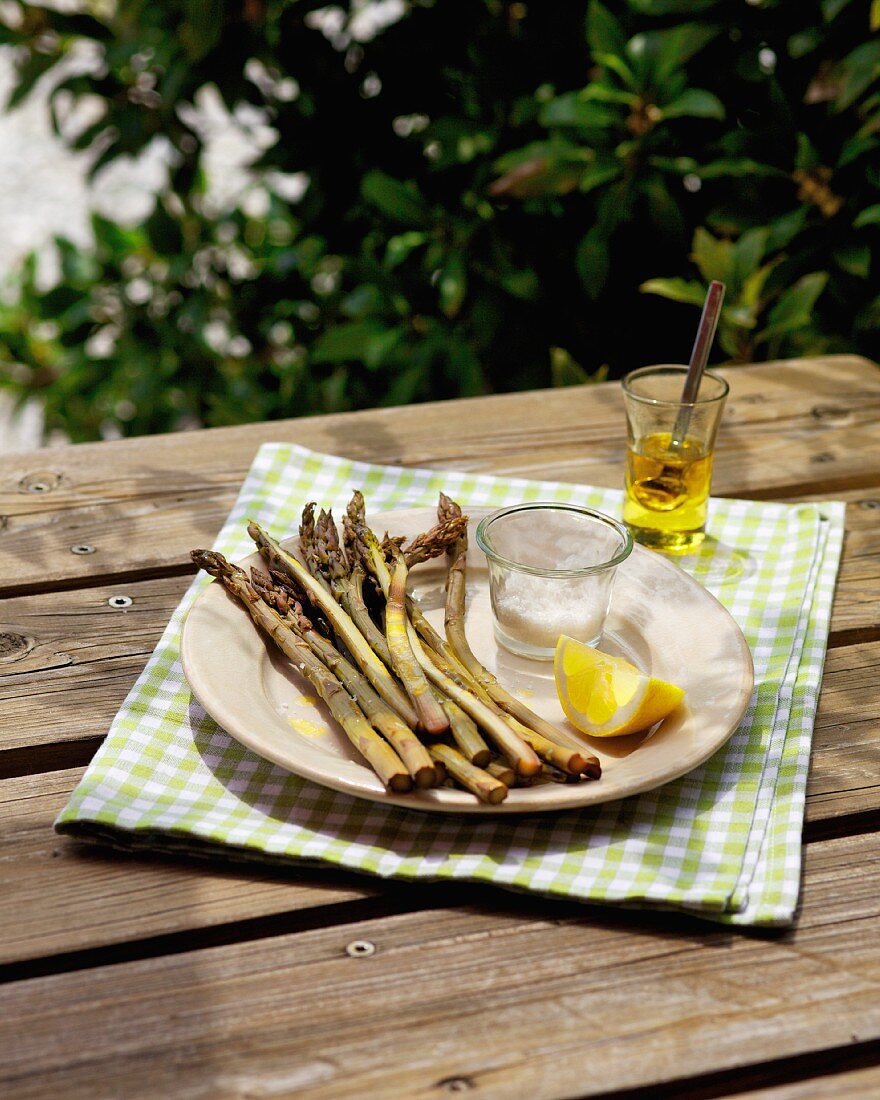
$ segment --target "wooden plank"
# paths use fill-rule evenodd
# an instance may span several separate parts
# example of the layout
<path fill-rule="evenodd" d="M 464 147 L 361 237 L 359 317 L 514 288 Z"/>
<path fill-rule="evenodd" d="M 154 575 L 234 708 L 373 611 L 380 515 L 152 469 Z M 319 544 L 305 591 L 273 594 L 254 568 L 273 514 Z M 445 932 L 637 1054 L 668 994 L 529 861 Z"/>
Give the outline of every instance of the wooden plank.
<path fill-rule="evenodd" d="M 81 776 L 83 768 L 0 782 L 0 964 L 243 921 L 278 913 L 301 914 L 310 909 L 323 914 L 328 908 L 376 896 L 381 891 L 377 880 L 294 867 L 282 868 L 255 867 L 216 858 L 208 862 L 130 856 L 107 849 L 80 844 L 53 834 L 52 822 Z"/>
<path fill-rule="evenodd" d="M 489 907 L 429 910 L 14 983 L 1 992 L 0 1035 L 5 1053 L 0 1081 L 14 1097 L 157 1096 L 294 1095 L 311 1098 L 429 1097 L 472 1088 L 487 1098 L 584 1096 L 676 1082 L 704 1073 L 737 1073 L 757 1063 L 875 1041 L 880 1034 L 880 838 L 877 834 L 813 845 L 808 854 L 804 909 L 798 928 L 781 937 L 760 937 L 642 914 L 580 910 L 564 913 L 527 898 L 508 897 Z M 372 955 L 350 958 L 345 947 L 358 940 L 373 945 Z"/>
<path fill-rule="evenodd" d="M 101 584 L 115 575 L 184 568 L 189 547 L 210 541 L 223 520 L 260 442 L 271 439 L 297 442 L 315 449 L 371 461 L 465 469 L 615 486 L 622 484 L 624 428 L 619 384 L 515 394 L 197 432 L 74 447 L 0 459 L 0 595 L 72 585 L 82 580 Z M 866 360 L 845 356 L 734 368 L 730 373 L 734 391 L 720 436 L 714 490 L 721 495 L 768 496 L 880 486 L 880 439 L 873 429 L 880 409 L 880 371 Z M 79 556 L 70 552 L 73 545 L 94 545 L 95 553 Z"/>
<path fill-rule="evenodd" d="M 873 506 L 880 493 L 878 489 L 871 495 L 860 495 L 847 506 L 845 547 L 838 579 L 831 624 L 832 635 L 839 641 L 853 642 L 876 637 L 880 623 L 880 521 L 880 514 Z M 864 508 L 869 502 L 872 507 Z"/>
<path fill-rule="evenodd" d="M 0 636 L 6 639 L 6 657 L 0 657 L 0 751 L 103 735 L 154 648 L 172 612 L 190 581 L 185 576 L 103 588 L 91 588 L 0 602 Z M 134 599 L 130 607 L 117 610 L 107 600 L 122 595 Z"/>
<path fill-rule="evenodd" d="M 74 843 L 53 835 L 51 825 L 83 771 L 74 769 L 0 782 L 0 962 L 8 962 L 179 932 L 376 895 L 381 889 L 374 879 L 348 878 L 333 872 L 316 873 L 293 867 L 276 871 L 255 867 L 224 867 L 218 859 L 194 867 L 170 860 L 135 858 Z M 814 824 L 879 810 L 880 792 L 876 763 L 880 741 L 880 718 L 875 691 L 873 708 L 865 705 L 876 677 L 880 643 L 834 650 L 830 655 L 826 686 L 819 712 L 807 806 L 807 820 Z M 39 905 L 39 899 L 52 895 L 66 898 L 64 907 Z M 26 911 L 35 915 L 24 925 L 18 917 Z M 71 689 L 59 688 L 61 701 Z M 108 918 L 108 899 L 112 899 L 112 917 Z M 22 703 L 22 721 L 29 713 Z M 67 731 L 62 725 L 55 737 Z"/>
<path fill-rule="evenodd" d="M 807 799 L 807 820 L 811 822 L 826 821 L 832 818 L 880 809 L 880 780 L 877 763 L 880 758 L 880 693 L 877 689 L 878 667 L 880 663 L 880 642 L 834 648 L 828 654 L 816 722 Z"/>
<path fill-rule="evenodd" d="M 791 503 L 829 499 L 841 500 L 847 504 L 845 523 L 846 531 L 843 556 L 837 583 L 831 628 L 832 644 L 848 644 L 876 637 L 878 628 L 876 611 L 880 594 L 880 485 L 860 489 L 830 493 L 812 493 L 781 498 Z"/>
<path fill-rule="evenodd" d="M 0 634 L 26 639 L 0 663 L 0 775 L 6 754 L 82 741 L 93 751 L 95 738 L 103 735 L 144 665 L 188 583 L 188 578 L 168 578 L 137 583 L 18 598 L 0 602 Z M 828 658 L 816 730 L 808 812 L 811 822 L 876 809 L 880 795 L 876 764 L 880 725 L 880 697 L 875 689 L 880 641 L 832 649 Z M 107 600 L 119 595 L 130 595 L 135 602 L 125 610 L 112 609 Z M 38 767 L 52 767 L 52 757 L 39 756 Z"/>

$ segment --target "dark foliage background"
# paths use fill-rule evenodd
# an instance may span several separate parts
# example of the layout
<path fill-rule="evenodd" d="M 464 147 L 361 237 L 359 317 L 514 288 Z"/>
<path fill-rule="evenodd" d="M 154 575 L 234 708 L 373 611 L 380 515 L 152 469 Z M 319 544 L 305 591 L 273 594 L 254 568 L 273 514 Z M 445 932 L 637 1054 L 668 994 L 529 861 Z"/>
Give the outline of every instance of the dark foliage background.
<path fill-rule="evenodd" d="M 95 218 L 95 247 L 84 252 L 61 240 L 62 281 L 47 293 L 38 289 L 32 256 L 0 309 L 0 381 L 21 395 L 42 394 L 50 425 L 86 440 L 115 427 L 132 434 L 167 430 L 195 421 L 210 425 L 613 377 L 643 363 L 686 360 L 706 282 L 723 278 L 729 292 L 715 357 L 726 362 L 849 350 L 877 358 L 880 305 L 872 264 L 880 230 L 880 4 L 838 0 L 628 0 L 624 3 L 408 2 L 402 19 L 359 42 L 360 4 L 281 0 L 103 0 L 78 16 L 7 3 L 0 40 L 17 46 L 19 66 L 12 107 L 83 37 L 98 45 L 103 61 L 96 73 L 63 80 L 55 94 L 101 96 L 104 113 L 73 142 L 95 152 L 94 171 L 164 135 L 174 151 L 168 182 L 147 222 L 133 229 Z M 263 110 L 280 137 L 254 167 L 269 192 L 268 211 L 256 218 L 241 207 L 216 212 L 206 200 L 202 141 L 182 110 L 205 84 L 215 84 L 230 110 L 245 102 Z M 307 173 L 309 187 L 297 202 L 282 198 L 277 173 Z"/>

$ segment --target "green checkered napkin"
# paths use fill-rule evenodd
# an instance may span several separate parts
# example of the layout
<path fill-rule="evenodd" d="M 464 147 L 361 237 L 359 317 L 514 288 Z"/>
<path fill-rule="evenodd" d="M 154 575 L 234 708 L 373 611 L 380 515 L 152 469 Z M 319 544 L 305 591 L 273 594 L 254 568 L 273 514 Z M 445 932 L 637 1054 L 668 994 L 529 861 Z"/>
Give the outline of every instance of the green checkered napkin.
<path fill-rule="evenodd" d="M 415 812 L 357 799 L 299 778 L 255 755 L 230 738 L 191 697 L 179 660 L 180 623 L 209 578 L 196 577 L 111 727 L 108 737 L 55 824 L 59 831 L 130 847 L 211 853 L 220 858 L 325 862 L 386 877 L 479 880 L 553 896 L 599 902 L 675 906 L 733 924 L 790 924 L 799 892 L 802 824 L 810 745 L 842 538 L 844 506 L 840 503 L 788 505 L 713 499 L 706 548 L 684 564 L 732 612 L 748 639 L 755 661 L 756 689 L 747 714 L 727 744 L 704 765 L 655 791 L 589 809 L 526 816 L 478 817 Z M 280 532 L 295 531 L 303 503 L 311 499 L 341 509 L 354 488 L 362 488 L 373 512 L 408 506 L 434 506 L 441 488 L 469 507 L 542 499 L 569 501 L 619 513 L 621 493 L 589 487 L 443 471 L 366 465 L 280 443 L 262 446 L 215 547 L 235 561 L 253 550 L 243 523 L 251 517 Z"/>

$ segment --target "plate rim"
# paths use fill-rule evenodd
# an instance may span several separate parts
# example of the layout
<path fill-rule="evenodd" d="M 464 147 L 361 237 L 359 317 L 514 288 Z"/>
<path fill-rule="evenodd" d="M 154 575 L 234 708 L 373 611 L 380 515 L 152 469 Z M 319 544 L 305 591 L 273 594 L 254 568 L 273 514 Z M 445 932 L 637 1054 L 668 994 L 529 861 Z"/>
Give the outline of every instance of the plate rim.
<path fill-rule="evenodd" d="M 383 788 L 365 763 L 361 765 L 377 785 L 357 788 L 349 781 L 296 760 L 294 755 L 275 752 L 255 739 L 245 724 L 213 701 L 213 692 L 200 671 L 198 659 L 193 659 L 191 620 L 197 609 L 216 587 L 226 599 L 233 600 L 215 580 L 198 594 L 185 614 L 180 637 L 180 659 L 189 688 L 197 701 L 228 735 L 254 753 L 291 773 L 323 787 L 372 802 L 431 813 L 503 816 L 569 811 L 618 800 L 659 788 L 680 778 L 706 761 L 730 739 L 748 708 L 754 689 L 754 660 L 748 643 L 739 625 L 725 606 L 717 598 L 671 560 L 636 544 L 633 554 L 665 570 L 669 570 L 722 613 L 732 630 L 739 651 L 741 680 L 735 714 L 724 734 L 681 759 L 681 766 L 662 773 L 662 779 L 647 775 L 643 782 L 631 781 L 625 792 L 602 793 L 602 779 L 567 785 L 550 785 L 510 790 L 507 800 L 494 806 L 481 802 L 468 792 L 443 788 L 396 793 Z M 384 526 L 385 519 L 422 514 L 433 517 L 434 511 L 426 505 L 378 512 L 368 517 L 371 523 Z M 258 550 L 236 563 L 246 568 L 263 560 Z M 491 513 L 494 508 L 476 505 L 466 511 L 472 521 L 480 512 Z M 285 547 L 297 543 L 294 535 L 280 540 Z M 534 804 L 535 792 L 539 792 L 538 804 Z"/>

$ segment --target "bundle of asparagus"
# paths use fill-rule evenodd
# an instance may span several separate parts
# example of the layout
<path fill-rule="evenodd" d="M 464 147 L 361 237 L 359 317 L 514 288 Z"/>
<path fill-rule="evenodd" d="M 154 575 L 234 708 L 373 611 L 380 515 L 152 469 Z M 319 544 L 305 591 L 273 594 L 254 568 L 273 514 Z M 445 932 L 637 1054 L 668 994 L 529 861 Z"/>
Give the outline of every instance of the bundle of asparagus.
<path fill-rule="evenodd" d="M 464 632 L 468 520 L 455 502 L 441 493 L 436 526 L 411 541 L 386 535 L 381 542 L 366 522 L 363 494 L 356 490 L 343 518 L 343 542 L 329 510 L 315 515 L 315 504 L 305 506 L 299 531 L 302 562 L 256 523 L 247 526 L 266 563 L 267 571 L 253 569 L 250 576 L 215 551 L 193 550 L 192 560 L 222 582 L 319 694 L 350 740 L 390 791 L 399 792 L 445 784 L 462 786 L 487 803 L 496 804 L 506 799 L 509 787 L 547 780 L 573 782 L 601 776 L 598 758 L 558 743 L 556 729 L 507 691 L 472 653 Z M 415 565 L 446 553 L 449 565 L 446 589 L 445 637 L 439 635 L 406 590 L 409 570 Z"/>

